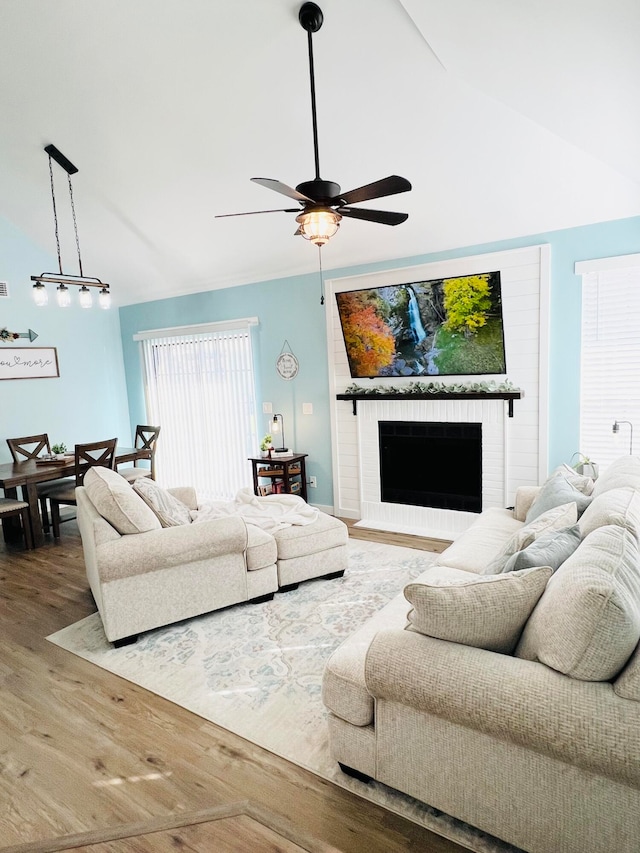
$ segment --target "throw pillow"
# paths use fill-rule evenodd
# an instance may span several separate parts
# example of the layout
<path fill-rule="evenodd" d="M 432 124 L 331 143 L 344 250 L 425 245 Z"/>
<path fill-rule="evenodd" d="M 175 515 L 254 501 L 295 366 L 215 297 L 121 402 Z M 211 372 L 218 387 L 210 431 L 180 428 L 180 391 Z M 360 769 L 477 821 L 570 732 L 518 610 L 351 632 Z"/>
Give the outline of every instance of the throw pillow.
<path fill-rule="evenodd" d="M 576 502 L 578 519 L 589 504 L 591 499 L 580 491 L 566 479 L 562 472 L 557 472 L 548 478 L 543 485 L 538 496 L 534 501 L 525 518 L 525 523 L 529 523 L 550 509 L 571 502 Z"/>
<path fill-rule="evenodd" d="M 522 550 L 515 553 L 508 560 L 503 570 L 505 572 L 515 571 L 538 566 L 550 566 L 555 572 L 577 548 L 581 541 L 580 526 L 577 524 L 567 528 L 556 530 L 551 530 L 537 537 L 532 543 Z"/>
<path fill-rule="evenodd" d="M 99 514 L 107 521 L 122 535 L 141 533 L 161 528 L 161 524 L 156 516 L 139 495 L 134 492 L 130 484 L 117 472 L 107 468 L 95 466 L 88 469 L 83 482 L 87 495 Z"/>
<path fill-rule="evenodd" d="M 623 488 L 613 488 L 595 497 L 580 519 L 579 523 L 581 534 L 583 538 L 597 528 L 611 524 L 628 529 L 640 541 L 640 493 L 630 487 Z"/>
<path fill-rule="evenodd" d="M 595 482 L 593 493 L 594 497 L 615 488 L 631 487 L 640 492 L 640 457 L 630 455 L 626 455 L 614 460 L 598 478 Z"/>
<path fill-rule="evenodd" d="M 179 526 L 191 523 L 191 516 L 189 508 L 165 489 L 149 478 L 140 478 L 133 483 L 132 487 L 153 511 L 163 527 Z"/>
<path fill-rule="evenodd" d="M 515 648 L 523 628 L 552 574 L 552 568 L 540 567 L 493 576 L 470 574 L 461 570 L 438 566 L 419 582 L 409 583 L 404 590 L 404 595 L 413 606 L 408 615 L 410 629 L 437 638 L 506 654 L 511 653 Z"/>
<path fill-rule="evenodd" d="M 511 556 L 527 547 L 538 537 L 551 530 L 562 529 L 575 524 L 577 520 L 577 510 L 575 501 L 567 504 L 555 507 L 542 514 L 530 523 L 522 526 L 508 541 L 500 554 L 486 566 L 482 573 L 487 575 L 504 573 L 507 562 Z"/>
<path fill-rule="evenodd" d="M 555 573 L 526 625 L 516 655 L 528 660 L 536 660 L 573 678 L 588 681 L 608 681 L 615 677 L 626 663 L 640 639 L 640 554 L 636 538 L 624 528 L 612 525 L 599 528 L 586 537 L 575 552 Z"/>
<path fill-rule="evenodd" d="M 572 485 L 586 496 L 590 496 L 593 491 L 595 482 L 593 478 L 579 473 L 568 464 L 564 463 L 554 470 L 553 475 L 560 474 Z"/>

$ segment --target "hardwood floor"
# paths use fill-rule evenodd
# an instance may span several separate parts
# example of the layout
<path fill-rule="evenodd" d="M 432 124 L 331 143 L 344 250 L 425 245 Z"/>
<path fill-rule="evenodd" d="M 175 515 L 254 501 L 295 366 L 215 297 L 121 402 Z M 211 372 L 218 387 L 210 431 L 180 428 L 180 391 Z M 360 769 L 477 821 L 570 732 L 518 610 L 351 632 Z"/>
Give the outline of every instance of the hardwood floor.
<path fill-rule="evenodd" d="M 0 542 L 0 851 L 16 850 L 34 853 L 71 848 L 64 836 L 85 834 L 86 852 L 176 849 L 199 851 L 305 850 L 380 853 L 420 851 L 427 853 L 462 853 L 462 848 L 380 808 L 212 724 L 47 642 L 46 636 L 96 610 L 86 580 L 81 545 L 75 521 L 64 524 L 61 540 L 30 552 Z M 237 803 L 249 803 L 253 813 L 217 819 L 182 826 L 194 814 L 235 808 Z M 106 843 L 133 824 L 147 834 Z M 184 828 L 150 836 L 158 822 Z M 447 544 L 424 540 L 419 545 L 438 552 Z M 354 536 L 378 539 L 383 534 L 355 529 Z"/>

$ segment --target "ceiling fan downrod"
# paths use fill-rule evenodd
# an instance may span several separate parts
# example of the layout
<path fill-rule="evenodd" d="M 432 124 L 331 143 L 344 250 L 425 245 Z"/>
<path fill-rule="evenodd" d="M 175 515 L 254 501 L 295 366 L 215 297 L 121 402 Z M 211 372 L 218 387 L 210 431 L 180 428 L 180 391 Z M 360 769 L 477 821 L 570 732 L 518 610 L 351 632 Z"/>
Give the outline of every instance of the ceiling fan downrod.
<path fill-rule="evenodd" d="M 323 21 L 323 13 L 317 4 L 310 2 L 305 2 L 301 7 L 298 15 L 300 24 L 307 33 L 308 43 L 309 68 L 313 132 L 315 167 L 315 179 L 320 180 L 318 135 L 316 109 L 315 78 L 314 68 L 312 34 L 321 28 Z"/>

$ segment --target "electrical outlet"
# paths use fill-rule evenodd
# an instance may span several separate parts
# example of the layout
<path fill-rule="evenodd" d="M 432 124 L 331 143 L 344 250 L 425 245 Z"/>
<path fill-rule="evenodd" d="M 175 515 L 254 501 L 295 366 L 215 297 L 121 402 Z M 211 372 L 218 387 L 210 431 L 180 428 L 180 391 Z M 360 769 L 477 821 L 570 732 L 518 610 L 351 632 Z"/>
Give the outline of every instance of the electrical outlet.
<path fill-rule="evenodd" d="M 316 476 L 310 476 L 309 479 L 309 485 L 312 489 L 317 487 L 317 480 Z"/>

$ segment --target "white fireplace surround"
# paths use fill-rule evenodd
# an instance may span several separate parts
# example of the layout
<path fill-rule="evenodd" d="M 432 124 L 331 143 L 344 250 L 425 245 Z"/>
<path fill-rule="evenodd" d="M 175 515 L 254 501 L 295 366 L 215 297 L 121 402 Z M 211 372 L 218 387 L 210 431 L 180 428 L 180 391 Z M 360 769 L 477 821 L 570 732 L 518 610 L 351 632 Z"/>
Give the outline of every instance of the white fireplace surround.
<path fill-rule="evenodd" d="M 542 246 L 452 260 L 334 280 L 326 282 L 327 329 L 331 411 L 334 497 L 334 514 L 357 520 L 359 526 L 450 540 L 456 538 L 478 516 L 474 513 L 381 502 L 378 433 L 378 421 L 414 421 L 482 424 L 482 508 L 511 506 L 518 485 L 534 485 L 543 480 L 547 471 L 547 396 L 549 269 L 549 246 Z M 442 383 L 510 380 L 524 395 L 513 402 L 513 418 L 508 417 L 508 401 L 489 399 L 414 399 L 400 395 L 393 399 L 376 399 L 375 395 L 357 401 L 357 413 L 354 417 L 351 401 L 336 400 L 336 394 L 343 394 L 354 382 L 350 375 L 334 293 L 393 284 L 488 272 L 500 269 L 507 370 L 507 376 L 435 377 Z M 392 387 L 411 385 L 411 380 L 396 379 L 354 380 L 365 389 L 369 384 Z"/>
<path fill-rule="evenodd" d="M 360 503 L 362 520 L 357 525 L 414 534 L 428 530 L 431 537 L 452 540 L 477 517 L 474 513 L 434 508 L 381 502 L 378 422 L 383 421 L 444 422 L 449 423 L 480 423 L 482 427 L 482 506 L 505 506 L 509 492 L 507 451 L 508 443 L 505 438 L 508 429 L 507 404 L 502 400 L 372 400 L 358 400 L 358 449 L 360 465 Z M 407 463 L 410 467 L 413 461 L 409 457 Z"/>

